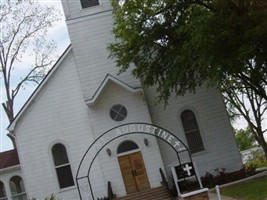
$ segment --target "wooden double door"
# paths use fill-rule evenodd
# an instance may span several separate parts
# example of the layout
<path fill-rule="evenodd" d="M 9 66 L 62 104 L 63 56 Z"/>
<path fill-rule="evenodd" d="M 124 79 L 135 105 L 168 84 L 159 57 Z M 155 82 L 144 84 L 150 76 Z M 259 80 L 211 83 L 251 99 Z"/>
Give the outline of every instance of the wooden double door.
<path fill-rule="evenodd" d="M 118 159 L 125 187 L 127 194 L 135 193 L 136 192 L 145 190 L 150 189 L 150 186 L 147 175 L 142 156 L 141 152 L 134 152 L 136 153 L 128 154 L 123 156 L 119 156 Z"/>

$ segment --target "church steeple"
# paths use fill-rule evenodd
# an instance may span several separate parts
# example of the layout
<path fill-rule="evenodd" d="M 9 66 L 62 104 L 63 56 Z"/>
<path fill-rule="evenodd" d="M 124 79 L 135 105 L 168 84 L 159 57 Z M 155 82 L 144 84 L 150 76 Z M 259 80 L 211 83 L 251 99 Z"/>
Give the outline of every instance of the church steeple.
<path fill-rule="evenodd" d="M 97 0 L 80 0 L 82 8 L 82 9 L 89 8 L 90 7 L 99 5 L 99 1 Z"/>
<path fill-rule="evenodd" d="M 105 11 L 106 10 L 110 10 L 111 8 L 111 0 L 62 0 L 61 3 L 62 1 L 63 8 L 65 15 L 67 21 L 71 19 L 76 19 L 80 17 L 85 17 L 83 16 L 94 14 Z"/>
<path fill-rule="evenodd" d="M 112 33 L 113 23 L 111 0 L 62 0 L 63 9 L 66 17 L 66 21 L 68 29 L 76 64 L 83 91 L 85 101 L 90 99 L 106 76 L 108 74 L 109 74 L 119 79 L 132 87 L 140 87 L 140 82 L 133 78 L 129 71 L 118 76 L 118 70 L 114 61 L 108 58 L 109 54 L 107 50 L 107 45 L 112 42 L 114 38 Z"/>

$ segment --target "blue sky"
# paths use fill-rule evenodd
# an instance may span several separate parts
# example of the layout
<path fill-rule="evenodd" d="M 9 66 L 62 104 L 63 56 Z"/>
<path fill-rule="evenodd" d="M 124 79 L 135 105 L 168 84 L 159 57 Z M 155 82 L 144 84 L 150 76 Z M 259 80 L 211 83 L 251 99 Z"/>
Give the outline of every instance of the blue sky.
<path fill-rule="evenodd" d="M 56 8 L 60 10 L 62 15 L 62 19 L 58 22 L 55 25 L 52 29 L 50 29 L 47 38 L 55 41 L 57 45 L 57 49 L 56 54 L 59 56 L 63 53 L 70 43 L 70 42 L 66 26 L 61 3 L 61 0 L 41 0 L 40 3 L 49 4 L 53 4 Z M 13 146 L 10 139 L 6 136 L 7 132 L 8 120 L 2 106 L 0 106 L 0 152 L 8 150 L 13 148 Z M 28 85 L 20 94 L 19 93 L 15 102 L 15 113 L 17 113 L 24 104 L 30 95 L 31 95 L 35 88 L 36 87 L 32 85 Z M 4 95 L 2 82 L 1 81 L 0 90 L 0 102 L 2 103 L 5 99 Z M 20 78 L 20 74 L 18 71 L 18 78 Z M 27 59 L 29 63 L 30 58 L 27 58 Z"/>

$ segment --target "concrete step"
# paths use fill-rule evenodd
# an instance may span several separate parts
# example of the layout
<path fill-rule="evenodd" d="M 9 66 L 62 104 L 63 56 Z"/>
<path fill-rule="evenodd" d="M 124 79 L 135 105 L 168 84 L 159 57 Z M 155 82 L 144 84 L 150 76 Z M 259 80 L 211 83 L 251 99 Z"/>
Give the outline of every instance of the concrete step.
<path fill-rule="evenodd" d="M 139 192 L 127 195 L 127 196 L 117 198 L 114 200 L 170 200 L 169 194 L 168 193 L 166 189 L 166 188 L 161 186 L 161 187 L 154 188 L 149 190 Z"/>

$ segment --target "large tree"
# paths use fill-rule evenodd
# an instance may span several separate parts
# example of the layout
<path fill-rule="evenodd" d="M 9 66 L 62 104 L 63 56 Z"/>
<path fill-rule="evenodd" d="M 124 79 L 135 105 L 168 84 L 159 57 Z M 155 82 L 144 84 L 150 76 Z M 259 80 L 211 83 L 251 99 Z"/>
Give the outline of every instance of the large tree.
<path fill-rule="evenodd" d="M 110 57 L 114 58 L 121 72 L 125 71 L 134 64 L 133 74 L 137 77 L 141 78 L 146 86 L 157 85 L 160 100 L 167 101 L 172 91 L 181 96 L 186 92 L 194 92 L 195 88 L 203 84 L 215 86 L 222 84 L 226 80 L 241 80 L 254 92 L 266 101 L 267 69 L 266 65 L 267 57 L 267 0 L 131 0 L 121 1 L 113 0 L 114 14 L 115 22 L 113 32 L 115 37 L 115 41 L 109 45 Z"/>
<path fill-rule="evenodd" d="M 53 6 L 42 4 L 34 0 L 30 0 L 26 1 L 1 1 L 0 8 L 1 12 L 0 13 L 1 34 L 0 41 L 0 80 L 2 83 L 1 93 L 3 94 L 5 101 L 2 105 L 10 123 L 14 118 L 14 109 L 15 99 L 25 86 L 25 84 L 34 83 L 38 83 L 44 77 L 52 63 L 55 58 L 53 54 L 55 47 L 54 42 L 46 38 L 46 34 L 52 24 L 60 19 L 59 12 Z"/>
<path fill-rule="evenodd" d="M 235 130 L 235 136 L 237 144 L 238 147 L 240 151 L 246 150 L 257 146 L 256 143 L 256 142 L 255 138 L 249 128 L 245 128 L 247 129 L 243 129 Z"/>
<path fill-rule="evenodd" d="M 267 127 L 264 127 L 263 122 L 265 120 L 267 120 L 267 101 L 247 85 L 246 86 L 246 81 L 238 80 L 239 79 L 231 80 L 223 81 L 225 82 L 221 85 L 222 93 L 223 91 L 223 96 L 226 102 L 228 112 L 230 116 L 243 118 L 247 124 L 248 128 L 244 131 L 241 131 L 239 135 L 239 141 L 245 141 L 249 144 L 251 136 L 252 136 L 262 148 L 264 152 L 267 161 L 267 143 L 264 137 L 264 134 L 267 133 Z"/>

